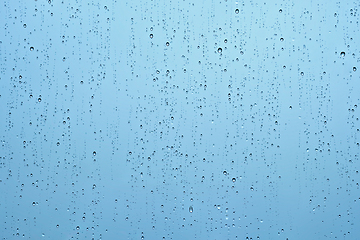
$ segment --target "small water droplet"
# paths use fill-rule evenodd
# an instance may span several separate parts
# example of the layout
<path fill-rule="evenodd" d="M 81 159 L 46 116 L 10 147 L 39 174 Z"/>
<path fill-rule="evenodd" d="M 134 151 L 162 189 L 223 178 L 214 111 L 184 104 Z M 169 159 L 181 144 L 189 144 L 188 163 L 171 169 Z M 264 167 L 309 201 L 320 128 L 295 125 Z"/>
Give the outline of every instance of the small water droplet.
<path fill-rule="evenodd" d="M 152 39 L 153 38 L 153 34 L 151 34 L 148 36 Z"/>
<path fill-rule="evenodd" d="M 192 213 L 193 213 L 193 207 L 191 205 L 189 208 L 189 212 Z"/>
<path fill-rule="evenodd" d="M 279 13 L 282 13 L 283 10 L 281 9 L 279 9 Z"/>
<path fill-rule="evenodd" d="M 356 67 L 353 67 L 353 68 L 354 73 L 357 69 Z"/>
<path fill-rule="evenodd" d="M 300 76 L 304 76 L 304 72 L 299 73 L 302 75 Z"/>
<path fill-rule="evenodd" d="M 283 42 L 284 40 L 284 38 L 280 38 L 280 41 Z"/>
<path fill-rule="evenodd" d="M 96 156 L 96 151 L 93 151 L 93 156 Z"/>
<path fill-rule="evenodd" d="M 236 182 L 236 178 L 232 178 L 232 182 Z"/>
<path fill-rule="evenodd" d="M 238 14 L 239 13 L 239 9 L 235 9 L 235 13 Z"/>
<path fill-rule="evenodd" d="M 41 98 L 38 98 L 38 102 L 41 102 Z"/>
<path fill-rule="evenodd" d="M 222 48 L 218 48 L 218 52 L 221 53 L 222 53 Z"/>
<path fill-rule="evenodd" d="M 345 56 L 345 52 L 341 52 L 340 54 L 342 58 L 343 57 Z"/>
<path fill-rule="evenodd" d="M 223 174 L 226 175 L 227 175 L 227 171 L 223 171 Z"/>
<path fill-rule="evenodd" d="M 30 47 L 30 51 L 33 51 L 34 49 L 34 47 Z"/>
<path fill-rule="evenodd" d="M 168 42 L 166 42 L 166 46 L 169 46 L 171 44 Z"/>
<path fill-rule="evenodd" d="M 23 27 L 26 28 L 28 26 L 25 24 L 23 24 Z"/>

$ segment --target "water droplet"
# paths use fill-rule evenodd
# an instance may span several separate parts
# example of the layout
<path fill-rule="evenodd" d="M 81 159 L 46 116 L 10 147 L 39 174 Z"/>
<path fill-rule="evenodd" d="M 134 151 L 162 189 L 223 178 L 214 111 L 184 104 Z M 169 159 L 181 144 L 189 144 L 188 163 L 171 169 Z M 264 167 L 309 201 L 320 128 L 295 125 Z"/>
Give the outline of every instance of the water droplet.
<path fill-rule="evenodd" d="M 341 52 L 340 54 L 342 58 L 343 57 L 345 56 L 345 52 Z"/>
<path fill-rule="evenodd" d="M 280 41 L 283 42 L 284 40 L 284 38 L 280 38 Z"/>
<path fill-rule="evenodd" d="M 304 76 L 304 72 L 299 73 L 302 75 L 300 76 Z"/>
<path fill-rule="evenodd" d="M 22 79 L 22 75 L 19 75 L 19 79 Z"/>
<path fill-rule="evenodd" d="M 26 28 L 28 26 L 25 24 L 23 24 L 23 27 Z"/>
<path fill-rule="evenodd" d="M 221 53 L 222 53 L 222 48 L 218 48 L 218 52 Z"/>
<path fill-rule="evenodd" d="M 153 31 L 153 27 L 150 27 L 150 31 Z"/>
<path fill-rule="evenodd" d="M 60 142 L 57 142 L 56 145 L 59 146 L 60 144 Z"/>
<path fill-rule="evenodd" d="M 227 43 L 229 41 L 226 39 L 225 38 L 224 43 Z"/>
<path fill-rule="evenodd" d="M 96 156 L 96 151 L 93 151 L 93 156 Z"/>
<path fill-rule="evenodd" d="M 239 9 L 235 9 L 235 13 L 238 14 L 239 13 Z"/>
<path fill-rule="evenodd" d="M 279 13 L 282 13 L 282 9 L 279 9 Z"/>
<path fill-rule="evenodd" d="M 41 102 L 41 98 L 38 98 L 38 102 Z"/>
<path fill-rule="evenodd" d="M 169 46 L 170 43 L 168 42 L 166 42 L 166 46 Z"/>
<path fill-rule="evenodd" d="M 153 34 L 150 34 L 150 38 L 152 39 L 153 38 Z"/>
<path fill-rule="evenodd" d="M 227 171 L 223 171 L 223 174 L 226 175 L 227 175 Z"/>
<path fill-rule="evenodd" d="M 30 51 L 33 51 L 34 49 L 34 47 L 30 47 Z"/>
<path fill-rule="evenodd" d="M 236 182 L 236 178 L 232 178 L 232 182 Z"/>
<path fill-rule="evenodd" d="M 192 213 L 193 213 L 193 207 L 191 205 L 189 208 L 189 212 Z"/>
<path fill-rule="evenodd" d="M 77 225 L 76 230 L 79 230 L 81 228 L 78 226 Z"/>
<path fill-rule="evenodd" d="M 356 67 L 353 67 L 353 68 L 354 73 L 357 69 Z"/>

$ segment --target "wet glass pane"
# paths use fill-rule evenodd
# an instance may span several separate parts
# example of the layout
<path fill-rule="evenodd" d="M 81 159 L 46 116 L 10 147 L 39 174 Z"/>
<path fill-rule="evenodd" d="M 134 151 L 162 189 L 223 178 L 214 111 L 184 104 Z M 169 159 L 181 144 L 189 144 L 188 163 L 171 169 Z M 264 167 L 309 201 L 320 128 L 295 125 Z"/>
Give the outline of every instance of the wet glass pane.
<path fill-rule="evenodd" d="M 164 0 L 117 1 L 55 0 L 4 1 L 0 9 L 0 239 L 244 239 L 357 239 L 360 234 L 359 146 L 360 88 L 360 35 L 358 1 L 242 1 L 216 0 L 212 1 Z"/>

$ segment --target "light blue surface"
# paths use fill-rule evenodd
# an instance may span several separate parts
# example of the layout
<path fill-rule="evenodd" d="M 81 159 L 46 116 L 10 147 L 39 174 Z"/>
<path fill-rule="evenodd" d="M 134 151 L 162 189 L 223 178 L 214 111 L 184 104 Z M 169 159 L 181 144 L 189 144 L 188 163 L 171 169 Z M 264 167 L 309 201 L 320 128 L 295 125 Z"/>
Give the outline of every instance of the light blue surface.
<path fill-rule="evenodd" d="M 108 1 L 56 0 L 11 1 L 1 1 L 0 14 L 0 233 L 1 239 L 227 239 L 355 239 L 360 236 L 359 143 L 360 80 L 359 76 L 360 44 L 358 1 L 193 1 Z"/>

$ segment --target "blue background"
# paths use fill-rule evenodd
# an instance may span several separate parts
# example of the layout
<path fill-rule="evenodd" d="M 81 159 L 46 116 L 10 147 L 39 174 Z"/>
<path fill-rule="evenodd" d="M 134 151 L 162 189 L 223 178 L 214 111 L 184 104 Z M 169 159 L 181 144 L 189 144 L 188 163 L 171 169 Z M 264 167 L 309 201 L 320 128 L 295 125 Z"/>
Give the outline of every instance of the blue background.
<path fill-rule="evenodd" d="M 148 0 L 132 1 L 39 0 L 19 1 L 2 0 L 0 9 L 0 239 L 331 239 L 356 239 L 360 236 L 359 143 L 360 80 L 359 73 L 360 50 L 359 1 L 187 1 Z"/>

